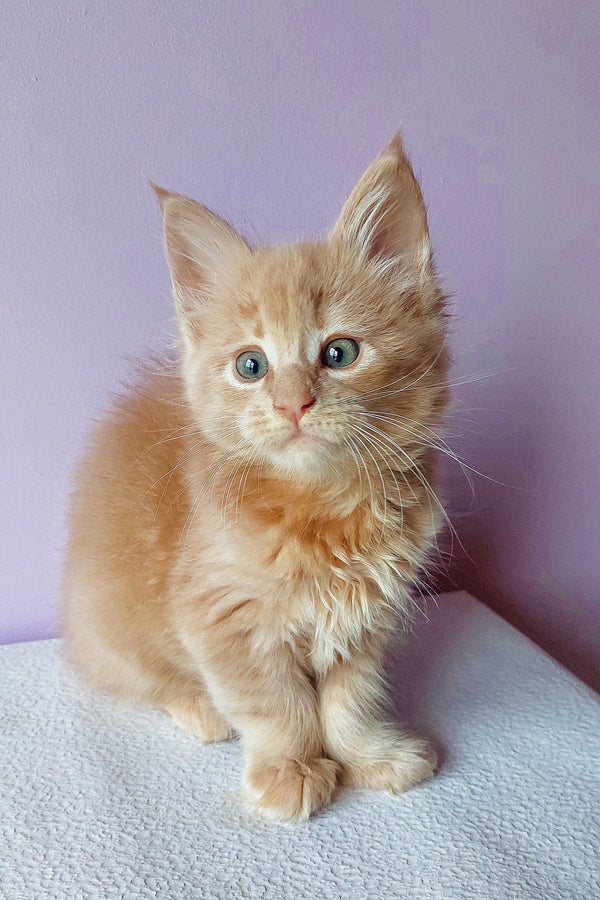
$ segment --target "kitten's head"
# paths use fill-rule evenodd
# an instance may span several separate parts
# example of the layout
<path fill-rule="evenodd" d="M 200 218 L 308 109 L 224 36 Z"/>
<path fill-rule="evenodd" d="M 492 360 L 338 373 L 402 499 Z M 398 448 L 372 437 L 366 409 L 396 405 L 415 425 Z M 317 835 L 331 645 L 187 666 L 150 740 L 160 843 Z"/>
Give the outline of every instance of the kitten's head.
<path fill-rule="evenodd" d="M 241 457 L 299 480 L 361 477 L 362 469 L 383 464 L 400 470 L 428 442 L 425 429 L 435 425 L 446 401 L 446 324 L 443 300 L 433 269 L 424 202 L 398 136 L 364 174 L 350 196 L 330 237 L 318 242 L 254 250 L 223 220 L 188 198 L 156 188 L 164 214 L 166 246 L 183 345 L 183 371 L 188 399 L 201 430 L 233 458 Z"/>

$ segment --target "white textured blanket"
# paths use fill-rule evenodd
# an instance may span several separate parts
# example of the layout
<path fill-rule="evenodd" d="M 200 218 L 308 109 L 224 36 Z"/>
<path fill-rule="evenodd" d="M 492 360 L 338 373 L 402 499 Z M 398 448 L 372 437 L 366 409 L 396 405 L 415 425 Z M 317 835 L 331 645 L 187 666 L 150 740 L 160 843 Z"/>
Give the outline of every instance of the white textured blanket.
<path fill-rule="evenodd" d="M 240 805 L 241 750 L 238 742 L 204 747 L 155 710 L 126 710 L 107 698 L 90 695 L 60 662 L 57 640 L 0 648 L 0 896 L 9 900 L 148 898 L 315 898 L 374 899 L 387 898 L 597 900 L 600 896 L 600 699 L 477 601 L 463 594 L 444 595 L 417 626 L 404 652 L 389 667 L 396 710 L 445 749 L 438 777 L 400 798 L 363 791 L 344 791 L 331 808 L 301 826 L 277 826 L 254 821 Z"/>

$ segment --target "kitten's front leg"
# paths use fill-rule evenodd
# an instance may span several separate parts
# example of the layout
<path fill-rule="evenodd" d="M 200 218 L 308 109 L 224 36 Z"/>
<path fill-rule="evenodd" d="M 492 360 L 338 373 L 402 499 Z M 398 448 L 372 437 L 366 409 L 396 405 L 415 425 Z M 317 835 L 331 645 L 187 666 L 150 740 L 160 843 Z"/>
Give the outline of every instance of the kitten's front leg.
<path fill-rule="evenodd" d="M 287 643 L 272 647 L 263 653 L 257 651 L 249 634 L 228 635 L 221 647 L 221 635 L 216 632 L 205 638 L 202 668 L 220 710 L 241 734 L 246 761 L 244 788 L 247 797 L 255 808 L 266 817 L 276 821 L 302 821 L 328 803 L 335 788 L 340 765 L 325 756 L 316 692 Z"/>
<path fill-rule="evenodd" d="M 401 793 L 433 775 L 437 760 L 432 747 L 424 740 L 401 732 L 396 726 L 379 720 L 376 714 L 380 692 L 381 676 L 378 659 L 364 651 L 355 651 L 351 660 L 341 661 L 326 672 L 319 680 L 320 710 L 326 750 L 330 756 L 342 764 L 341 782 L 344 786 L 385 790 L 393 794 Z"/>

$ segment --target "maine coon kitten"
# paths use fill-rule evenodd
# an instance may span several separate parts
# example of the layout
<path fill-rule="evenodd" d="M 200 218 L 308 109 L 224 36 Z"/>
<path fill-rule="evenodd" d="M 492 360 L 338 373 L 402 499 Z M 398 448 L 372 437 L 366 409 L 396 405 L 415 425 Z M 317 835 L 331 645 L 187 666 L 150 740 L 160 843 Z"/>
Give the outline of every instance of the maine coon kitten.
<path fill-rule="evenodd" d="M 95 431 L 93 444 L 79 470 L 72 505 L 64 607 L 66 646 L 71 659 L 100 687 L 127 699 L 159 706 L 203 741 L 224 740 L 236 729 L 244 742 L 246 795 L 258 810 L 274 820 L 303 820 L 329 801 L 337 784 L 402 792 L 434 773 L 435 755 L 428 744 L 379 719 L 382 649 L 398 617 L 409 614 L 412 590 L 442 518 L 433 490 L 435 430 L 447 400 L 446 320 L 442 295 L 433 269 L 424 202 L 398 135 L 360 179 L 327 240 L 254 250 L 220 218 L 190 199 L 155 188 L 163 210 L 166 246 L 181 336 L 181 374 L 152 365 Z"/>

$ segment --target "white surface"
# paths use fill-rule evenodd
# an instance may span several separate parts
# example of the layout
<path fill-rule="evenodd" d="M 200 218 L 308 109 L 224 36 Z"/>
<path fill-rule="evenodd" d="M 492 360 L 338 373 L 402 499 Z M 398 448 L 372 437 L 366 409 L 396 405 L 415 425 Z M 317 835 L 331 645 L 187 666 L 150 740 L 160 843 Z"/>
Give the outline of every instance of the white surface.
<path fill-rule="evenodd" d="M 109 699 L 89 694 L 60 663 L 58 641 L 0 647 L 0 896 L 9 900 L 146 898 L 319 898 L 397 898 L 593 900 L 600 897 L 600 699 L 497 617 L 463 593 L 439 597 L 439 609 L 429 606 L 430 623 L 420 619 L 404 653 L 389 667 L 395 705 L 405 717 L 445 749 L 444 765 L 436 779 L 399 798 L 363 791 L 345 792 L 317 818 L 301 826 L 275 826 L 255 822 L 240 806 L 241 751 L 237 742 L 204 747 L 153 710 L 127 711 Z"/>

